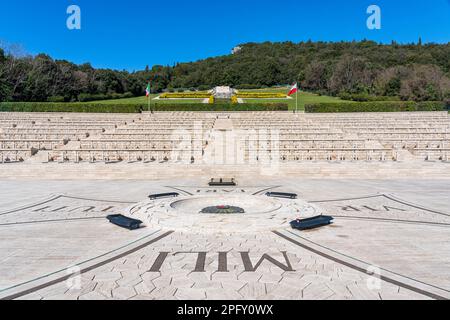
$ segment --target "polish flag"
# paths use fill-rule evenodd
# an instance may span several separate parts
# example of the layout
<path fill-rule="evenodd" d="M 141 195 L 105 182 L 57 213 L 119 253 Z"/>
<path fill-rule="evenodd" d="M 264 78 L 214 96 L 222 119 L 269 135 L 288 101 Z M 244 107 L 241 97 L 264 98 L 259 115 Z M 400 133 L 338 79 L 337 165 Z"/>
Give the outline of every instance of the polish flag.
<path fill-rule="evenodd" d="M 288 96 L 290 96 L 298 92 L 298 85 L 296 82 L 295 84 L 290 90 L 288 94 Z"/>
<path fill-rule="evenodd" d="M 149 97 L 151 93 L 151 85 L 149 81 L 147 88 L 146 89 L 146 97 Z"/>

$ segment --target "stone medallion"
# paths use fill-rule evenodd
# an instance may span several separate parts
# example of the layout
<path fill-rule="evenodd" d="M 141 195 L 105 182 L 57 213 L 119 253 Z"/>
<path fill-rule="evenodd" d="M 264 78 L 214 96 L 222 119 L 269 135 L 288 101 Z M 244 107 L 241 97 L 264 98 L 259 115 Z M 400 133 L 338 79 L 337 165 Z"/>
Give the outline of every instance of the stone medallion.
<path fill-rule="evenodd" d="M 183 195 L 176 198 L 148 200 L 129 208 L 127 214 L 132 217 L 142 220 L 149 227 L 157 226 L 173 230 L 210 233 L 233 232 L 239 233 L 253 231 L 261 231 L 274 230 L 287 227 L 292 220 L 311 217 L 323 213 L 320 208 L 301 199 L 286 199 L 272 198 L 262 194 L 239 192 L 223 192 L 219 190 L 213 194 Z"/>

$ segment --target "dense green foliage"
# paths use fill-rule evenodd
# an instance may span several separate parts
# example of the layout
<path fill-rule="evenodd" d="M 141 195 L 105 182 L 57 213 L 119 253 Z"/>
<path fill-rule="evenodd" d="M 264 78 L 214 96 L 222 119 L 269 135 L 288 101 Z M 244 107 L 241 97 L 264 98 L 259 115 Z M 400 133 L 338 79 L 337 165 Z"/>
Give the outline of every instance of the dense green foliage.
<path fill-rule="evenodd" d="M 144 108 L 146 104 L 110 104 L 88 103 L 61 103 L 39 102 L 4 102 L 0 104 L 0 112 L 67 112 L 102 113 L 140 113 Z"/>
<path fill-rule="evenodd" d="M 433 101 L 426 102 L 400 101 L 396 102 L 388 101 L 386 102 L 360 102 L 348 103 L 344 102 L 334 103 L 326 103 L 310 104 L 305 106 L 305 111 L 308 113 L 334 113 L 357 112 L 399 112 L 422 111 L 443 111 L 445 108 L 445 103 L 441 102 L 431 102 Z"/>
<path fill-rule="evenodd" d="M 216 85 L 228 85 L 238 88 L 247 89 L 291 83 L 298 81 L 304 90 L 335 96 L 346 94 L 355 95 L 398 97 L 403 100 L 428 101 L 450 99 L 450 44 L 383 45 L 369 41 L 328 43 L 321 42 L 244 44 L 238 53 L 212 58 L 191 63 L 181 63 L 174 66 L 155 66 L 136 72 L 117 71 L 104 69 L 94 69 L 90 64 L 76 65 L 66 61 L 54 60 L 43 53 L 33 57 L 15 57 L 0 50 L 0 101 L 86 101 L 143 95 L 148 81 L 152 81 L 152 92 L 159 92 L 166 90 L 170 92 L 178 91 L 182 88 L 193 90 L 207 90 Z"/>
<path fill-rule="evenodd" d="M 142 95 L 145 88 L 146 80 L 140 78 L 135 75 L 125 71 L 118 71 L 99 69 L 95 69 L 88 64 L 78 65 L 65 61 L 55 60 L 44 54 L 40 54 L 34 57 L 15 57 L 11 55 L 6 55 L 0 48 L 0 101 L 17 101 L 60 102 L 89 101 L 132 97 Z"/>
<path fill-rule="evenodd" d="M 139 113 L 142 111 L 149 111 L 149 105 L 142 103 L 119 104 L 109 103 L 66 103 L 34 102 L 4 102 L 0 104 L 0 112 L 73 112 L 96 113 Z M 238 105 L 229 103 L 213 104 L 190 103 L 184 104 L 178 104 L 163 103 L 150 106 L 153 111 L 288 111 L 288 105 L 280 103 L 254 103 Z"/>
<path fill-rule="evenodd" d="M 220 84 L 225 84 L 240 88 L 250 88 L 290 83 L 299 81 L 302 89 L 319 93 L 336 96 L 343 93 L 382 96 L 395 96 L 405 100 L 425 101 L 430 100 L 441 100 L 450 95 L 450 44 L 400 45 L 393 43 L 389 45 L 382 45 L 369 41 L 362 42 L 318 43 L 309 42 L 296 44 L 288 42 L 282 43 L 244 44 L 238 54 L 214 58 L 188 64 L 178 64 L 173 70 L 172 87 L 181 87 Z"/>

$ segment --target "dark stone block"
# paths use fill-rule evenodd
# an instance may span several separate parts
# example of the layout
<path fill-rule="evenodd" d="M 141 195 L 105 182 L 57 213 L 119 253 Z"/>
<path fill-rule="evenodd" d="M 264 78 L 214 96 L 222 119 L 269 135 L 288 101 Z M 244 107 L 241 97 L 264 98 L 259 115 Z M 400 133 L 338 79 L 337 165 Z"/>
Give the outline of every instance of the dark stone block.
<path fill-rule="evenodd" d="M 209 181 L 209 186 L 237 186 L 237 185 L 234 179 L 224 179 L 220 178 L 222 179 L 211 179 L 210 183 Z"/>
<path fill-rule="evenodd" d="M 304 219 L 298 219 L 291 222 L 290 224 L 292 228 L 300 230 L 308 230 L 317 228 L 325 226 L 331 224 L 334 219 L 333 217 L 327 216 L 317 216 L 312 218 Z"/>
<path fill-rule="evenodd" d="M 179 193 L 163 193 L 161 194 L 157 194 L 151 195 L 148 197 L 152 200 L 156 200 L 158 199 L 165 198 L 178 197 L 179 195 Z"/>
<path fill-rule="evenodd" d="M 298 195 L 293 193 L 289 193 L 275 192 L 269 192 L 265 194 L 267 195 L 265 196 L 279 198 L 296 199 L 298 198 Z"/>
<path fill-rule="evenodd" d="M 110 222 L 111 223 L 123 228 L 129 229 L 130 230 L 134 230 L 139 229 L 141 225 L 143 222 L 139 220 L 126 217 L 127 216 L 119 215 L 111 215 L 107 216 L 107 218 Z"/>

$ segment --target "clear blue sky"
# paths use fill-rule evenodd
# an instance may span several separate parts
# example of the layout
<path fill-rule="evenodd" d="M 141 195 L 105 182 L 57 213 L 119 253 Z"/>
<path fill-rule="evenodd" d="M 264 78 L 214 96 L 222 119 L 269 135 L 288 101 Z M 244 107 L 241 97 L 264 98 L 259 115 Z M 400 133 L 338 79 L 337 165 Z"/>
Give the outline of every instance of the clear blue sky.
<path fill-rule="evenodd" d="M 420 35 L 424 42 L 446 43 L 450 41 L 450 0 L 276 0 L 224 0 L 220 2 L 215 0 L 178 0 L 160 1 L 146 0 L 1 0 L 0 5 L 0 39 L 12 43 L 19 43 L 31 54 L 45 52 L 58 59 L 66 59 L 76 63 L 91 62 L 93 66 L 132 70 L 143 69 L 146 65 L 163 64 L 192 61 L 212 56 L 228 54 L 235 45 L 246 42 L 319 40 L 330 41 L 370 39 L 381 42 L 416 42 Z M 69 31 L 66 27 L 66 10 L 69 4 L 79 5 L 82 11 L 82 31 Z M 366 9 L 371 4 L 378 4 L 382 10 L 382 30 L 372 31 L 366 28 Z"/>

